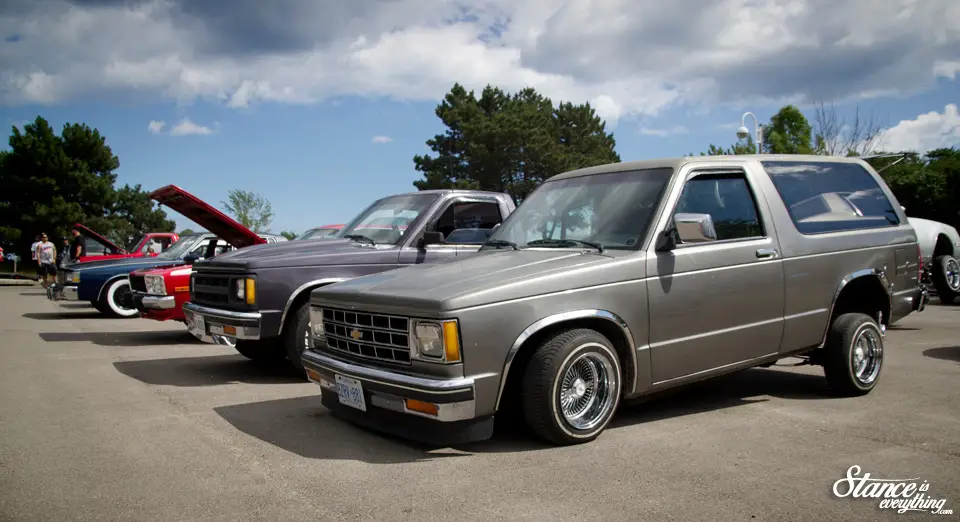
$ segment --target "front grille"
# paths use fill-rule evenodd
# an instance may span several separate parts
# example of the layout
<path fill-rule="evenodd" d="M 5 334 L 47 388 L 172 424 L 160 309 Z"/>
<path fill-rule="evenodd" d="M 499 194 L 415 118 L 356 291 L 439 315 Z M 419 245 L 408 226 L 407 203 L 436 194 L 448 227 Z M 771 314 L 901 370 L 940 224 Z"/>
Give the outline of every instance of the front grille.
<path fill-rule="evenodd" d="M 217 306 L 222 306 L 228 304 L 230 300 L 229 297 L 231 288 L 234 288 L 234 281 L 245 276 L 237 274 L 228 274 L 195 272 L 194 276 L 193 291 L 191 295 L 191 301 L 198 304 Z"/>
<path fill-rule="evenodd" d="M 323 312 L 324 334 L 327 346 L 332 350 L 379 361 L 396 364 L 410 364 L 410 352 L 409 319 L 405 317 L 366 312 L 324 308 Z"/>
<path fill-rule="evenodd" d="M 130 289 L 134 291 L 146 292 L 145 280 L 144 276 L 134 275 L 129 275 Z"/>

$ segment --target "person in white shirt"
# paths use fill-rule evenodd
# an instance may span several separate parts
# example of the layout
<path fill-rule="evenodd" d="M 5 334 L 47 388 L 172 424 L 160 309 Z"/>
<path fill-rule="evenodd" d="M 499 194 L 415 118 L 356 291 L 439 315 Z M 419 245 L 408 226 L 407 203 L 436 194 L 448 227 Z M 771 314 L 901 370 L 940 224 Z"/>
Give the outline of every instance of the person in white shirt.
<path fill-rule="evenodd" d="M 49 241 L 45 233 L 41 235 L 41 241 L 38 245 L 35 251 L 36 258 L 39 264 L 38 275 L 42 277 L 42 285 L 45 290 L 52 281 L 48 281 L 48 275 L 55 281 L 56 273 L 56 261 L 57 253 L 55 245 Z"/>
<path fill-rule="evenodd" d="M 36 237 L 35 235 L 35 240 L 31 245 L 31 258 L 33 261 L 37 261 L 37 255 L 36 257 L 37 248 L 40 243 L 41 236 L 37 235 Z"/>

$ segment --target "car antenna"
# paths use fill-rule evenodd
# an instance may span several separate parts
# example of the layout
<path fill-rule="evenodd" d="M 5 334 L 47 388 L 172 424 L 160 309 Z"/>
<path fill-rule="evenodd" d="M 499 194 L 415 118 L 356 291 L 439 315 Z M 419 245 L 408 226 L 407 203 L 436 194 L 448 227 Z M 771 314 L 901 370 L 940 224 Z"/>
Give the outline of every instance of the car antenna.
<path fill-rule="evenodd" d="M 899 153 L 877 154 L 866 156 L 861 156 L 861 159 L 868 160 L 870 159 L 899 157 L 899 159 L 877 170 L 878 174 L 896 165 L 911 156 L 915 156 L 918 154 L 914 152 L 903 152 Z"/>

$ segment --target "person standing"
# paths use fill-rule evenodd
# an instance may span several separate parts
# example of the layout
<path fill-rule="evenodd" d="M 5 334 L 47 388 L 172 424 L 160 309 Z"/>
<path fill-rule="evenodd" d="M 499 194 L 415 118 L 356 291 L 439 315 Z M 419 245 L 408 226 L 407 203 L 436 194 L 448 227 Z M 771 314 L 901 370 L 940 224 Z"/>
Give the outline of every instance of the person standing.
<path fill-rule="evenodd" d="M 41 235 L 36 235 L 35 239 L 30 248 L 31 252 L 31 259 L 37 263 L 37 254 L 36 254 L 38 246 L 40 243 Z"/>
<path fill-rule="evenodd" d="M 78 229 L 74 228 L 70 230 L 73 237 L 71 244 L 70 257 L 71 261 L 78 262 L 79 258 L 86 255 L 86 244 Z"/>
<path fill-rule="evenodd" d="M 45 290 L 48 287 L 51 281 L 48 281 L 48 276 L 55 280 L 56 274 L 56 260 L 57 254 L 55 245 L 49 241 L 45 233 L 41 235 L 41 240 L 36 250 L 36 255 L 39 265 L 38 275 L 42 276 L 42 285 Z"/>
<path fill-rule="evenodd" d="M 57 255 L 56 260 L 56 265 L 58 269 L 62 266 L 63 260 L 69 256 L 70 246 L 70 241 L 66 236 L 62 236 L 62 246 Z"/>

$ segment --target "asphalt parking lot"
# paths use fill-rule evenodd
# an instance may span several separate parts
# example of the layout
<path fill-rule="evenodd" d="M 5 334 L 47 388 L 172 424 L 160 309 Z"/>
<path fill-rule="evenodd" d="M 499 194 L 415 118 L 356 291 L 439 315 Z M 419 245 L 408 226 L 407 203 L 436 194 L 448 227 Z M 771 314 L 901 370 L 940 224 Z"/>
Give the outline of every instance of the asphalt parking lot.
<path fill-rule="evenodd" d="M 503 430 L 491 441 L 454 448 L 428 449 L 357 429 L 327 415 L 314 385 L 298 380 L 283 367 L 261 369 L 227 348 L 195 342 L 179 323 L 101 318 L 91 307 L 75 303 L 57 305 L 42 297 L 40 288 L 0 287 L 0 520 L 379 520 L 790 520 L 952 519 L 960 512 L 960 306 L 932 305 L 888 331 L 883 379 L 871 395 L 854 399 L 829 399 L 819 367 L 753 369 L 624 409 L 595 443 L 567 448 L 544 447 L 516 430 Z M 954 516 L 880 510 L 875 499 L 834 498 L 832 487 L 855 464 L 876 478 L 928 481 L 927 498 L 945 499 Z"/>

